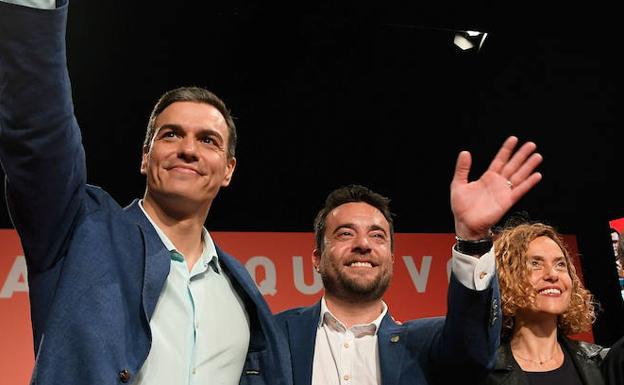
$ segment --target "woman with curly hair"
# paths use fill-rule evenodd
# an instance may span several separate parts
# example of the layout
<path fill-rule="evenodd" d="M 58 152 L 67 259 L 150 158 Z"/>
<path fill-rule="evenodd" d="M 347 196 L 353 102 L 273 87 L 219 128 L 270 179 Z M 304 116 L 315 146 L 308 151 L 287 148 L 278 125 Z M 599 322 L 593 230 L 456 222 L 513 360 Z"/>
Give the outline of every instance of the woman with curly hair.
<path fill-rule="evenodd" d="M 602 347 L 589 343 L 571 339 L 566 336 L 589 330 L 595 318 L 592 296 L 584 287 L 575 271 L 570 254 L 560 234 L 551 226 L 539 223 L 526 223 L 504 229 L 499 235 L 494 244 L 503 315 L 503 328 L 501 345 L 498 351 L 494 370 L 489 374 L 486 383 L 490 385 L 535 385 L 539 384 L 596 385 L 604 384 L 600 369 Z"/>

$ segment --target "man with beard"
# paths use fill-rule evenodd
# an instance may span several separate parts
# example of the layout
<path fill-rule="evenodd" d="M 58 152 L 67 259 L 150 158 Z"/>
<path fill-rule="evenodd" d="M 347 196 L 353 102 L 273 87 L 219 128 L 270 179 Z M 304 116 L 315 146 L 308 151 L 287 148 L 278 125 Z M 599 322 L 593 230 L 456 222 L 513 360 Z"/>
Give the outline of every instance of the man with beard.
<path fill-rule="evenodd" d="M 517 138 L 511 137 L 505 141 L 485 173 L 477 181 L 467 182 L 472 159 L 470 153 L 464 150 L 459 154 L 451 187 L 451 205 L 454 217 L 457 241 L 452 250 L 452 275 L 450 280 L 447 316 L 408 321 L 400 324 L 393 320 L 382 298 L 391 280 L 394 258 L 394 227 L 388 199 L 360 185 L 342 187 L 329 194 L 314 223 L 315 245 L 312 258 L 315 268 L 321 275 L 325 290 L 322 299 L 312 307 L 292 309 L 278 314 L 277 318 L 289 341 L 295 385 L 371 385 L 444 384 L 448 383 L 477 384 L 492 366 L 500 335 L 501 321 L 498 290 L 490 230 L 519 199 L 541 180 L 541 175 L 534 171 L 543 158 L 535 150 L 535 144 L 527 142 L 516 151 Z"/>

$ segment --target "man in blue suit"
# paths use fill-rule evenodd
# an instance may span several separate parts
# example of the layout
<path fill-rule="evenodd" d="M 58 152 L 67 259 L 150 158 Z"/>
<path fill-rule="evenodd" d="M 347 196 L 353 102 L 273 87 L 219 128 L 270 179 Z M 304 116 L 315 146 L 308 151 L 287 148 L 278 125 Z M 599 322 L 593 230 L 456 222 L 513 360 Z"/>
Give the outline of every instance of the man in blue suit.
<path fill-rule="evenodd" d="M 85 160 L 80 131 L 74 116 L 65 53 L 66 0 L 45 10 L 0 2 L 0 158 L 6 174 L 6 194 L 11 217 L 19 234 L 27 262 L 36 359 L 32 384 L 85 384 L 110 385 L 122 383 L 158 385 L 187 384 L 258 384 L 285 385 L 292 384 L 288 350 L 266 303 L 242 265 L 215 245 L 203 225 L 218 191 L 229 184 L 235 168 L 236 128 L 222 100 L 204 88 L 184 87 L 165 93 L 158 101 L 149 120 L 140 170 L 147 180 L 144 197 L 123 209 L 102 189 L 86 184 Z M 31 5 L 38 0 L 23 0 Z"/>
<path fill-rule="evenodd" d="M 394 228 L 388 199 L 362 186 L 352 185 L 337 189 L 329 195 L 314 224 L 316 247 L 313 253 L 313 264 L 322 277 L 324 292 L 322 299 L 312 307 L 292 309 L 278 314 L 278 321 L 288 337 L 295 385 L 374 385 L 478 384 L 493 363 L 498 343 L 501 325 L 498 285 L 495 275 L 490 228 L 498 222 L 511 206 L 542 178 L 534 170 L 542 159 L 531 142 L 526 143 L 514 153 L 518 138 L 511 137 L 506 140 L 486 172 L 477 181 L 467 182 L 472 158 L 467 151 L 460 152 L 451 186 L 451 204 L 454 215 L 457 241 L 453 249 L 452 272 L 449 289 L 447 316 L 409 321 L 401 324 L 394 322 L 382 297 L 391 280 L 394 257 Z"/>

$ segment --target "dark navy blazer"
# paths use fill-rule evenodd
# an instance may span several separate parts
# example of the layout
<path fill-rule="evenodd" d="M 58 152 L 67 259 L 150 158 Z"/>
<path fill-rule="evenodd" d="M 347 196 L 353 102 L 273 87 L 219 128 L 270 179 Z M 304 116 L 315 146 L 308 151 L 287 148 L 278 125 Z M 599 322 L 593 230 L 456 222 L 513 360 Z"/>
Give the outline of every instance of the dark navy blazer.
<path fill-rule="evenodd" d="M 19 234 L 27 261 L 32 323 L 36 357 L 32 383 L 46 385 L 65 384 L 110 385 L 133 381 L 150 351 L 151 340 L 149 322 L 169 271 L 170 259 L 167 250 L 136 202 L 123 209 L 103 190 L 86 184 L 85 158 L 79 128 L 73 113 L 70 84 L 66 66 L 65 43 L 67 3 L 63 2 L 56 10 L 39 10 L 0 2 L 0 159 L 5 170 L 7 200 L 13 222 Z M 250 344 L 240 384 L 290 384 L 291 368 L 286 341 L 279 332 L 269 308 L 244 267 L 235 259 L 217 248 L 219 260 L 246 305 L 251 325 Z M 114 113 L 115 100 L 103 107 L 104 113 Z"/>
<path fill-rule="evenodd" d="M 378 349 L 380 364 L 382 385 L 473 384 L 480 384 L 486 374 L 493 366 L 499 341 L 501 322 L 499 303 L 498 281 L 494 279 L 487 290 L 479 291 L 469 290 L 452 276 L 449 288 L 449 311 L 446 317 L 433 317 L 409 321 L 400 325 L 395 323 L 388 312 L 381 322 L 378 334 Z M 313 306 L 288 310 L 277 315 L 278 322 L 288 337 L 292 362 L 294 385 L 311 385 L 316 334 L 320 316 L 320 301 Z"/>

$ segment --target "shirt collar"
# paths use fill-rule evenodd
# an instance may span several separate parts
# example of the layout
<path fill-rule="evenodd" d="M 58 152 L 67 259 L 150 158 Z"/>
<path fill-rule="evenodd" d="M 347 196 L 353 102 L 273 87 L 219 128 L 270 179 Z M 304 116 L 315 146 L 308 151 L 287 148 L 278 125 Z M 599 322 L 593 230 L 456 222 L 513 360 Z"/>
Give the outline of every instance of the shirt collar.
<path fill-rule="evenodd" d="M 198 262 L 202 262 L 207 265 L 210 264 L 217 273 L 221 273 L 221 268 L 219 263 L 215 245 L 209 233 L 205 227 L 202 227 L 202 231 L 203 251 Z M 145 210 L 143 206 L 143 202 L 142 198 L 139 202 L 139 206 L 156 231 L 161 240 L 169 252 L 173 261 L 182 262 L 184 261 L 182 254 L 178 252 L 174 244 L 152 219 Z"/>
<path fill-rule="evenodd" d="M 379 329 L 381 323 L 388 310 L 387 304 L 383 301 L 381 301 L 382 305 L 382 311 L 378 317 L 369 324 L 359 324 L 351 326 L 351 330 L 357 338 L 359 335 L 376 335 Z M 326 302 L 324 295 L 321 300 L 321 308 L 318 328 L 322 327 L 326 325 L 335 330 L 343 332 L 347 330 L 343 323 L 334 316 L 328 308 Z"/>

